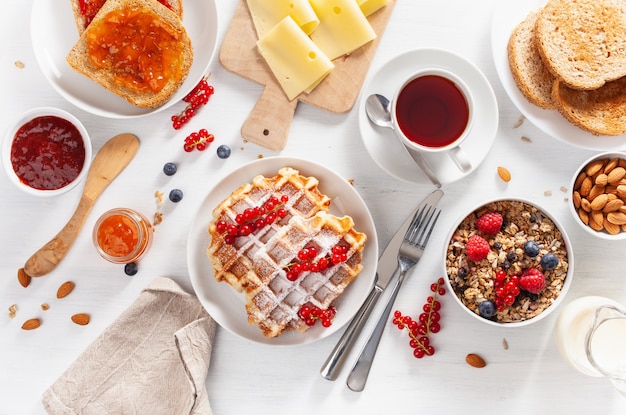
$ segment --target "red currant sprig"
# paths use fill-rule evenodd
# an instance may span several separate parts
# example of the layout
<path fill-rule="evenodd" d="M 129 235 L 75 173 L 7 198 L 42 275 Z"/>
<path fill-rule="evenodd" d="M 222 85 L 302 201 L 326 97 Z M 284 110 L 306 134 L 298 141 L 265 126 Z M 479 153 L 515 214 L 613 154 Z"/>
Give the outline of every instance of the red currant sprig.
<path fill-rule="evenodd" d="M 224 234 L 224 241 L 228 244 L 234 244 L 236 238 L 240 236 L 247 236 L 260 229 L 275 222 L 278 219 L 284 218 L 288 213 L 284 206 L 289 200 L 288 195 L 283 195 L 279 198 L 276 196 L 272 196 L 261 206 L 247 208 L 235 217 L 235 223 L 228 224 L 225 220 L 221 220 L 216 223 L 216 229 L 218 233 Z"/>
<path fill-rule="evenodd" d="M 303 272 L 322 272 L 330 266 L 339 264 L 339 263 L 347 261 L 347 254 L 348 250 L 347 246 L 341 245 L 336 245 L 331 248 L 331 253 L 324 257 L 315 260 L 318 254 L 317 248 L 313 247 L 306 247 L 300 250 L 297 255 L 297 259 L 284 267 L 286 271 L 286 276 L 289 281 L 296 281 Z"/>
<path fill-rule="evenodd" d="M 394 311 L 393 323 L 401 330 L 406 329 L 410 338 L 409 344 L 413 351 L 413 355 L 417 358 L 421 358 L 434 355 L 435 349 L 430 343 L 430 334 L 439 332 L 441 328 L 439 321 L 441 317 L 439 312 L 441 304 L 436 297 L 445 295 L 446 290 L 443 286 L 444 282 L 443 278 L 439 278 L 436 283 L 431 284 L 430 289 L 434 295 L 428 296 L 427 300 L 423 307 L 423 311 L 419 316 L 417 321 L 413 320 L 410 316 L 404 315 L 398 310 Z"/>
<path fill-rule="evenodd" d="M 204 78 L 194 87 L 192 91 L 183 98 L 183 101 L 189 103 L 180 114 L 171 116 L 172 125 L 174 129 L 178 130 L 194 116 L 201 107 L 208 103 L 209 99 L 214 93 L 214 87 L 208 84 L 209 74 Z"/>
<path fill-rule="evenodd" d="M 201 129 L 197 132 L 193 132 L 186 137 L 183 148 L 186 152 L 190 152 L 196 149 L 200 151 L 204 151 L 210 143 L 214 141 L 214 135 L 209 133 L 207 129 Z"/>
<path fill-rule="evenodd" d="M 318 307 L 309 302 L 303 304 L 299 310 L 298 315 L 305 323 L 308 327 L 314 326 L 317 321 L 320 320 L 323 327 L 327 328 L 331 326 L 333 321 L 336 314 L 336 308 L 332 306 L 325 310 Z"/>
<path fill-rule="evenodd" d="M 494 285 L 496 298 L 495 299 L 496 309 L 499 311 L 503 311 L 507 306 L 511 306 L 515 301 L 521 290 L 519 286 L 519 276 L 514 275 L 507 277 L 507 273 L 503 270 L 499 270 L 496 274 L 495 283 Z"/>

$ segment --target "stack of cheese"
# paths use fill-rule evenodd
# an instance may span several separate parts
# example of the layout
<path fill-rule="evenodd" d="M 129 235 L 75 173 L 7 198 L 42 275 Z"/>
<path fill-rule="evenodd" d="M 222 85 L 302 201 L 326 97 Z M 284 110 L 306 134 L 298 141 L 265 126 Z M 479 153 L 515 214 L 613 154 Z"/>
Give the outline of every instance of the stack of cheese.
<path fill-rule="evenodd" d="M 259 39 L 257 43 L 258 49 L 290 101 L 303 92 L 308 93 L 318 85 L 334 67 L 332 60 L 350 53 L 376 38 L 376 34 L 367 20 L 367 16 L 384 6 L 388 0 L 246 0 Z"/>
<path fill-rule="evenodd" d="M 532 12 L 518 25 L 514 28 L 508 43 L 508 56 L 511 72 L 518 88 L 529 102 L 546 109 L 556 109 L 567 120 L 578 127 L 595 135 L 618 135 L 626 133 L 626 3 L 622 0 L 549 0 L 543 8 Z"/>

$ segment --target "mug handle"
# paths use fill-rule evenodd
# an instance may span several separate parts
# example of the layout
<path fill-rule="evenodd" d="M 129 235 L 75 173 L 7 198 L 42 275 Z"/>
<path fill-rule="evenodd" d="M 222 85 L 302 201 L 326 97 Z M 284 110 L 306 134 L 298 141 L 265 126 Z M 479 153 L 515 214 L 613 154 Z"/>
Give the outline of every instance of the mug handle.
<path fill-rule="evenodd" d="M 471 163 L 468 158 L 465 152 L 458 146 L 449 151 L 450 156 L 457 166 L 463 173 L 467 173 L 471 168 Z"/>

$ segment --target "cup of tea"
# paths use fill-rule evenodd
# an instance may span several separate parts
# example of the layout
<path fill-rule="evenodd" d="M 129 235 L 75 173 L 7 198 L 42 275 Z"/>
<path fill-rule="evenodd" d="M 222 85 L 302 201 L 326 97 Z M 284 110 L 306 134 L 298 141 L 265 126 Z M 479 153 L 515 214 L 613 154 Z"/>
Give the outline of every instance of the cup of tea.
<path fill-rule="evenodd" d="M 398 89 L 392 100 L 391 116 L 394 129 L 407 147 L 425 153 L 436 153 L 447 152 L 461 171 L 466 172 L 471 169 L 471 164 L 467 156 L 460 146 L 470 133 L 473 117 L 473 104 L 470 92 L 466 85 L 458 76 L 451 72 L 440 68 L 429 68 L 413 73 Z"/>

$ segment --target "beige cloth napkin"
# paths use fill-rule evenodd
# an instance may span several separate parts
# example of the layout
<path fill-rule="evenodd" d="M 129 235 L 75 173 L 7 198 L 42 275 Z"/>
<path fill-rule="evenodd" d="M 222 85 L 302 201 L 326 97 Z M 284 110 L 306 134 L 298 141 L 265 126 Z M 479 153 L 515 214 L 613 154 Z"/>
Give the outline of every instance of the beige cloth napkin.
<path fill-rule="evenodd" d="M 211 415 L 211 411 L 205 387 L 215 329 L 215 323 L 201 305 L 196 297 L 185 292 L 172 279 L 158 278 L 145 288 L 132 305 L 96 339 L 43 395 L 43 404 L 49 414 L 196 414 Z"/>

